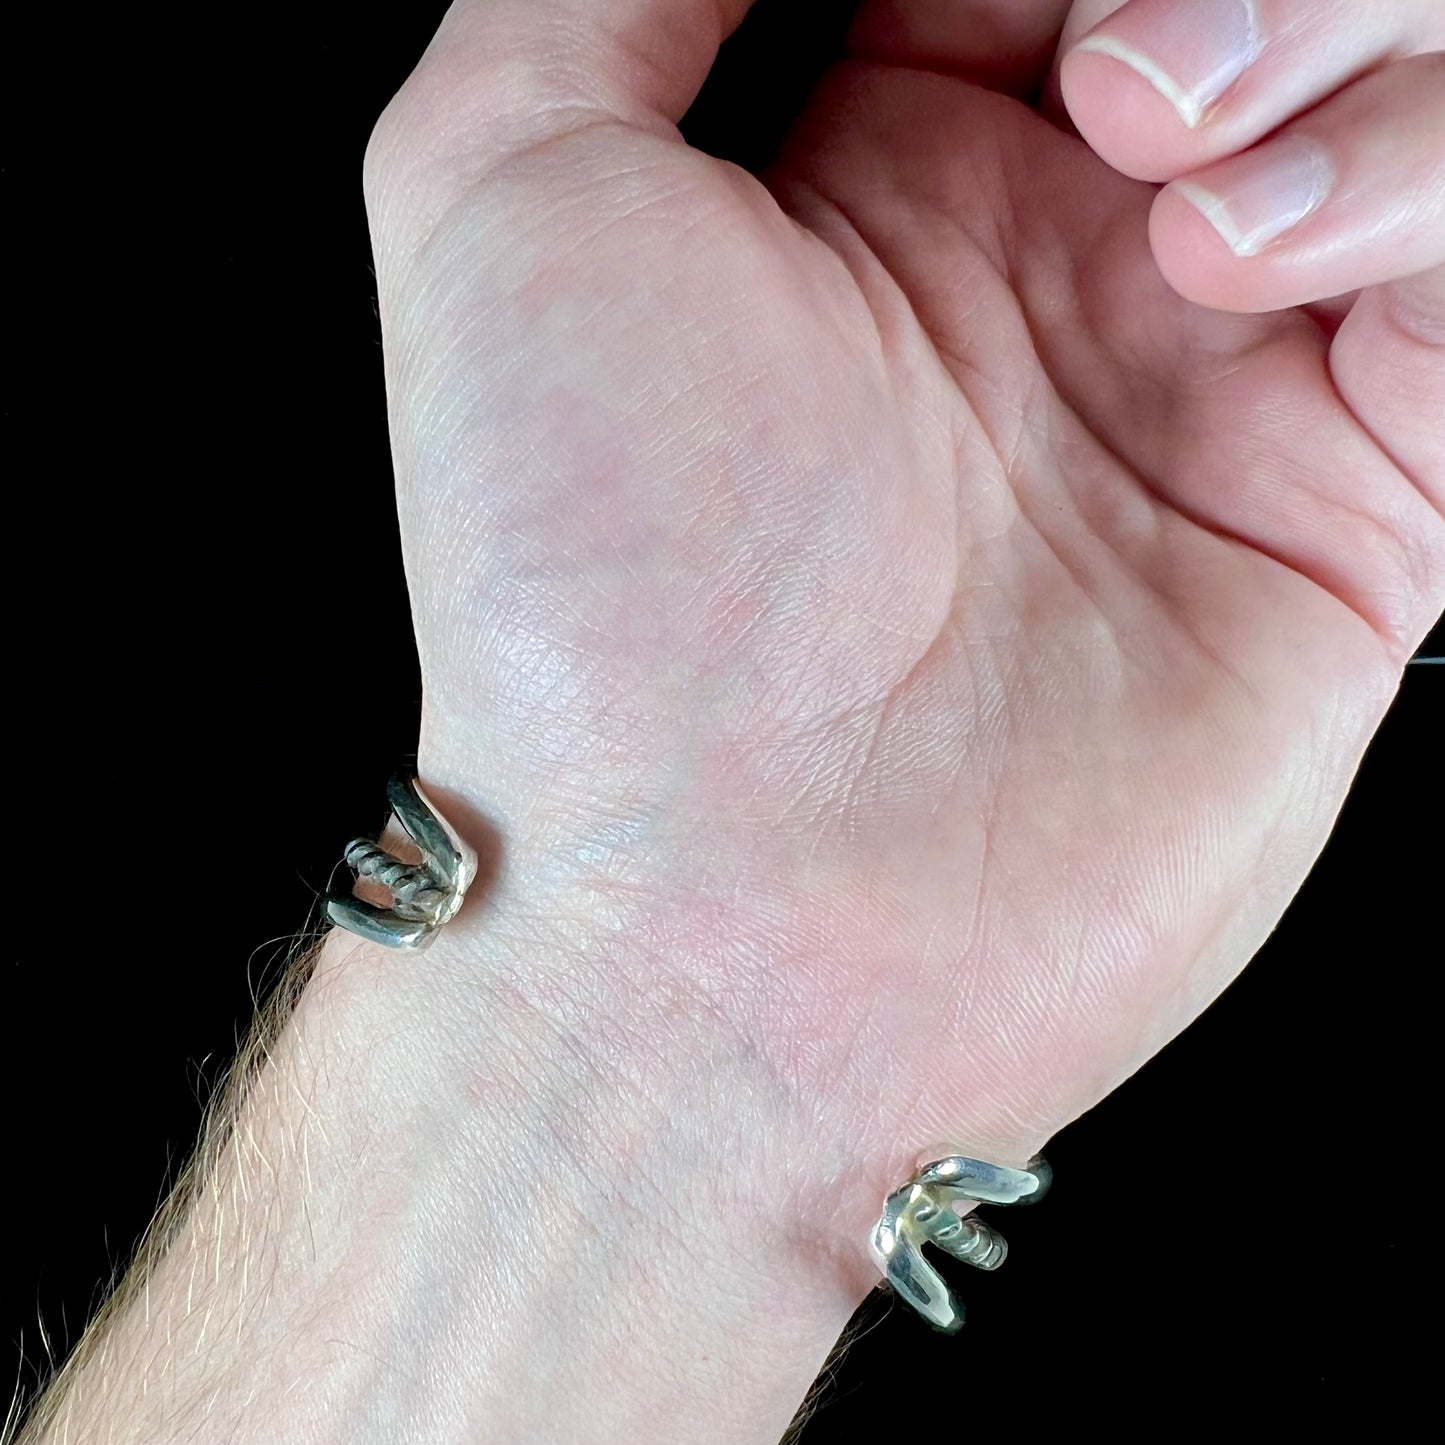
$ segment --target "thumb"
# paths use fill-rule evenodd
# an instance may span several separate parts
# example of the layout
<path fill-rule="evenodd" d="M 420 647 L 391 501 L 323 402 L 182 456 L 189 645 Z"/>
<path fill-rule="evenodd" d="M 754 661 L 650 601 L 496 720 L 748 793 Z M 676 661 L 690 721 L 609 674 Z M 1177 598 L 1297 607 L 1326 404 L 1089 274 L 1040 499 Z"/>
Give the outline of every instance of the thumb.
<path fill-rule="evenodd" d="M 413 72 L 378 120 L 367 148 L 364 177 L 369 215 L 380 264 L 395 250 L 409 252 L 458 192 L 498 162 L 592 123 L 615 121 L 676 140 L 675 126 L 702 86 L 723 40 L 742 19 L 751 0 L 455 0 Z"/>
<path fill-rule="evenodd" d="M 408 86 L 440 85 L 451 92 L 492 92 L 496 100 L 526 103 L 529 97 L 549 97 L 553 103 L 587 105 L 628 121 L 678 121 L 696 95 L 712 65 L 721 42 L 742 19 L 751 0 L 455 0 Z"/>

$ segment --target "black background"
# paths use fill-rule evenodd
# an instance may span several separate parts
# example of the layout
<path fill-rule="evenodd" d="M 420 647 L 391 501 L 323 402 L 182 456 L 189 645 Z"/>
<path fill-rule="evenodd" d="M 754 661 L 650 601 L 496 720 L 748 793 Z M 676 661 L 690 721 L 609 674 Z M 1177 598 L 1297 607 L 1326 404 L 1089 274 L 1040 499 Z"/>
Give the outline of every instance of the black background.
<path fill-rule="evenodd" d="M 370 124 L 421 52 L 444 7 L 433 2 L 374 11 L 324 4 L 130 13 L 33 36 L 14 63 L 43 100 L 21 125 L 14 300 L 39 323 L 23 346 L 9 411 L 25 478 L 12 488 L 12 666 L 28 748 L 16 758 L 3 1049 L 9 1121 L 2 1323 L 31 1380 L 47 1352 L 73 1342 L 104 1280 L 122 1263 L 194 1139 L 204 1099 L 347 838 L 378 825 L 386 774 L 414 748 L 419 693 L 394 526 L 378 325 L 358 171 Z M 1278 932 L 1240 982 L 1190 1032 L 1051 1148 L 1059 1182 L 1047 1207 L 1010 1219 L 1007 1269 L 964 1281 L 972 1321 L 964 1337 L 945 1341 L 875 1296 L 804 1441 L 874 1438 L 875 1409 L 907 1433 L 925 1408 L 981 1429 L 1108 1425 L 1169 1435 L 1212 1412 L 1243 1420 L 1261 1405 L 1309 1418 L 1368 1403 L 1382 1425 L 1418 1403 L 1430 1376 L 1412 1321 L 1423 1291 L 1436 1026 L 1439 784 L 1436 765 L 1445 668 L 1415 666 L 1369 757 L 1334 838 Z M 726 52 L 686 128 L 694 143 L 747 165 L 764 159 L 841 34 L 847 4 L 764 0 Z"/>

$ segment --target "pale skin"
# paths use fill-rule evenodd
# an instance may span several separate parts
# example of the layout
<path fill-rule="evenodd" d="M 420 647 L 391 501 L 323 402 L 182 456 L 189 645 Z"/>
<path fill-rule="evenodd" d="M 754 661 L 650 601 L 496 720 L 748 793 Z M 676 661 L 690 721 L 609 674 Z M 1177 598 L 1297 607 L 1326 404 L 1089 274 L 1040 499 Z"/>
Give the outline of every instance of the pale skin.
<path fill-rule="evenodd" d="M 1181 1030 L 1248 962 L 1314 860 L 1408 656 L 1445 601 L 1445 16 L 1437 0 L 1341 5 L 1325 0 L 871 0 L 774 171 L 756 179 L 684 147 L 675 130 L 743 0 L 461 0 L 375 132 L 367 161 L 403 543 L 427 691 L 418 771 L 461 828 L 500 847 L 500 868 L 419 960 L 333 936 L 172 1248 L 104 1327 L 33 1427 L 44 1441 L 775 1442 L 875 1274 L 865 1244 L 883 1197 L 934 1144 L 1019 1164 Z"/>

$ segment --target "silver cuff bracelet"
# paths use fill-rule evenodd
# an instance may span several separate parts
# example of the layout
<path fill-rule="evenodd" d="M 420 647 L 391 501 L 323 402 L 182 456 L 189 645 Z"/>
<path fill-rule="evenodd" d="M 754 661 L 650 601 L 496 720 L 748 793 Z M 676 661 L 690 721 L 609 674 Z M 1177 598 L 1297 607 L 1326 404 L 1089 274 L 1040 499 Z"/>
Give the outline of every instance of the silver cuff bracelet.
<path fill-rule="evenodd" d="M 978 1269 L 995 1270 L 1007 1255 L 1007 1245 L 999 1234 L 975 1216 L 961 1217 L 952 1206 L 959 1201 L 1006 1205 L 1038 1202 L 1049 1187 L 1053 1173 L 1042 1158 L 1034 1158 L 1025 1169 L 1008 1168 L 953 1154 L 922 1166 L 909 1181 L 889 1195 L 872 1237 L 872 1250 L 887 1280 L 896 1293 L 939 1330 L 954 1334 L 963 1324 L 963 1307 L 922 1252 L 923 1243 L 931 1243 Z"/>
<path fill-rule="evenodd" d="M 355 839 L 345 850 L 345 862 L 358 877 L 383 885 L 392 892 L 391 908 L 378 907 L 348 893 L 327 892 L 323 905 L 326 918 L 333 924 L 369 940 L 394 948 L 416 951 L 427 947 L 439 929 L 455 915 L 477 870 L 477 856 L 427 798 L 416 779 L 398 774 L 388 782 L 388 800 L 392 811 L 423 857 L 420 864 L 406 864 L 368 838 Z"/>

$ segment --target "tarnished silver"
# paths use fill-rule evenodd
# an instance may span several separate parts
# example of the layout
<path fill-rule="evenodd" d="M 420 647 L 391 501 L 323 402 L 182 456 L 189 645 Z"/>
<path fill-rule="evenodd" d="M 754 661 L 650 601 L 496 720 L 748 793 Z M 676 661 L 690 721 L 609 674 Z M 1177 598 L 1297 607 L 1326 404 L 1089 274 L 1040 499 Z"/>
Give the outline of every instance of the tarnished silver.
<path fill-rule="evenodd" d="M 978 1269 L 993 1270 L 1003 1263 L 1008 1249 L 1002 1237 L 987 1224 L 971 1215 L 962 1218 L 953 1206 L 962 1201 L 1006 1205 L 1037 1202 L 1048 1189 L 1053 1174 L 1043 1158 L 1032 1159 L 1025 1169 L 1008 1168 L 958 1155 L 950 1155 L 922 1165 L 909 1181 L 889 1195 L 870 1242 L 879 1265 L 895 1292 L 941 1332 L 954 1333 L 963 1325 L 963 1307 L 922 1252 L 923 1243 L 931 1243 Z"/>
<path fill-rule="evenodd" d="M 355 839 L 346 847 L 345 861 L 358 877 L 379 883 L 392 891 L 392 907 L 380 908 L 351 894 L 329 893 L 324 898 L 324 913 L 331 923 L 372 941 L 398 949 L 421 950 L 430 943 L 438 930 L 455 915 L 477 870 L 477 856 L 432 804 L 415 778 L 397 774 L 388 783 L 388 801 L 394 814 L 423 857 L 419 864 L 406 864 L 370 839 Z"/>

